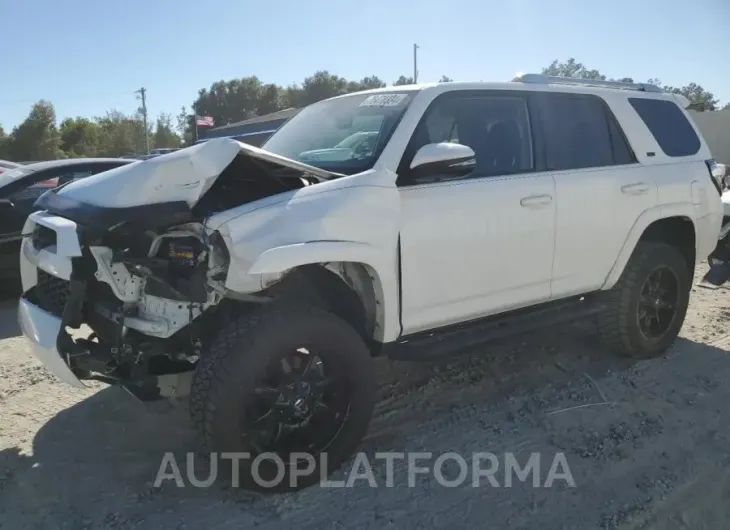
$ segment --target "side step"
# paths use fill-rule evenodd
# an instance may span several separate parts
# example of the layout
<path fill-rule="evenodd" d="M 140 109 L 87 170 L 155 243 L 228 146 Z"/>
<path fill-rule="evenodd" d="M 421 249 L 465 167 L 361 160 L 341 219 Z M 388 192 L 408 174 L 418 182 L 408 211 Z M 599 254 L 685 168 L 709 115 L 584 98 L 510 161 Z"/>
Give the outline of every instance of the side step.
<path fill-rule="evenodd" d="M 526 308 L 465 323 L 407 336 L 390 345 L 386 345 L 384 353 L 393 360 L 430 360 L 444 356 L 457 353 L 470 347 L 488 343 L 542 328 L 592 317 L 600 313 L 605 309 L 605 305 L 599 301 L 596 294 L 566 301 L 549 302 L 536 307 Z"/>

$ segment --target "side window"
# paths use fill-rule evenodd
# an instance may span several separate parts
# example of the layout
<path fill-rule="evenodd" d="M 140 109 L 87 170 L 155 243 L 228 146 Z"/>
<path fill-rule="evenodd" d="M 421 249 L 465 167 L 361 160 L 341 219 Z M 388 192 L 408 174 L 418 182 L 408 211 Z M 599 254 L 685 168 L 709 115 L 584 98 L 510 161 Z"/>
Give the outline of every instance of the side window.
<path fill-rule="evenodd" d="M 615 165 L 611 131 L 603 103 L 597 96 L 574 94 L 543 93 L 541 97 L 541 113 L 546 145 L 546 170 L 567 170 Z M 622 140 L 623 136 L 617 135 Z"/>
<path fill-rule="evenodd" d="M 533 152 L 529 117 L 526 100 L 517 96 L 487 95 L 483 96 L 445 97 L 434 102 L 415 131 L 409 150 L 411 158 L 419 148 L 429 143 L 456 142 L 471 147 L 476 154 L 477 167 L 471 176 L 498 176 L 525 172 L 534 170 Z"/>
<path fill-rule="evenodd" d="M 614 164 L 619 165 L 635 163 L 637 162 L 634 152 L 630 146 L 623 131 L 619 125 L 618 121 L 610 110 L 606 110 L 611 138 L 613 152 Z"/>
<path fill-rule="evenodd" d="M 678 157 L 694 155 L 698 152 L 701 146 L 701 142 L 694 129 L 677 104 L 672 101 L 664 100 L 640 98 L 628 98 L 629 102 L 646 125 L 656 140 L 659 146 L 666 155 L 672 157 Z"/>

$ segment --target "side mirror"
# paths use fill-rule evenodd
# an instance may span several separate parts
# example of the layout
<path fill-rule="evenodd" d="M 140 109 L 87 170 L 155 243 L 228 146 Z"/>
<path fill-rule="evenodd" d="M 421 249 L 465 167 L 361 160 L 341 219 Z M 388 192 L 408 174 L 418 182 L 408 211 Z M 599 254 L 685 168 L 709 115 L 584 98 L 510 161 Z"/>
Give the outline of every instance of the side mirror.
<path fill-rule="evenodd" d="M 462 178 L 471 173 L 476 167 L 476 160 L 474 151 L 470 147 L 457 143 L 444 142 L 428 144 L 420 148 L 416 153 L 410 166 L 410 177 L 415 178 L 429 177 Z"/>

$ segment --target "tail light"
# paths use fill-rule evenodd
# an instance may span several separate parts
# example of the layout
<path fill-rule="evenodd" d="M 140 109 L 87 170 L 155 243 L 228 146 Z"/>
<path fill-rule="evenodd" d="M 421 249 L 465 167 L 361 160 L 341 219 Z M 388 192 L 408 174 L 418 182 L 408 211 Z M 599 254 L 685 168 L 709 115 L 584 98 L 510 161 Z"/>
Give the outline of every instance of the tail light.
<path fill-rule="evenodd" d="M 714 159 L 710 159 L 705 161 L 712 181 L 719 194 L 722 195 L 723 189 L 726 187 L 725 178 L 726 167 L 722 164 L 718 164 Z"/>

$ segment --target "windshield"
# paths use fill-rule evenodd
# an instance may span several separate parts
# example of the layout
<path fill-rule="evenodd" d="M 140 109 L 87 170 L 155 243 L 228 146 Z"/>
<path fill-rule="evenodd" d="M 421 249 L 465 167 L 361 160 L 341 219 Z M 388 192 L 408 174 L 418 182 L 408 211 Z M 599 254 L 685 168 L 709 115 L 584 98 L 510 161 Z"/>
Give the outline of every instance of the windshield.
<path fill-rule="evenodd" d="M 262 148 L 273 153 L 323 169 L 349 175 L 370 169 L 374 164 L 411 101 L 414 93 L 404 92 L 385 92 L 374 94 L 359 94 L 328 100 L 308 106 L 287 122 L 265 142 Z"/>

